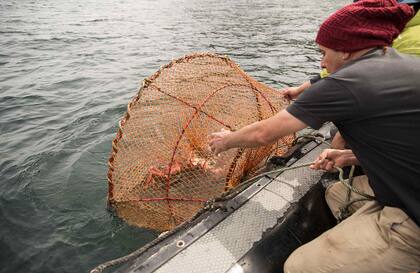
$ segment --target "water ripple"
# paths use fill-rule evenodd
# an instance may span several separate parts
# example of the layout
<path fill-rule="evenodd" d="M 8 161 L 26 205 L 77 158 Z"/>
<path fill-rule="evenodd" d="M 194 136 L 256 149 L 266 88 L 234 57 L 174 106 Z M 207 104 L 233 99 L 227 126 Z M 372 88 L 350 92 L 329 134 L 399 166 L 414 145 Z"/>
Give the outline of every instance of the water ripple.
<path fill-rule="evenodd" d="M 16 1 L 6 0 L 0 2 L 0 68 L 0 155 L 0 268 L 0 272 L 84 272 L 102 262 L 128 253 L 156 237 L 154 232 L 128 226 L 106 209 L 107 186 L 106 179 L 107 161 L 118 121 L 126 110 L 127 103 L 136 93 L 143 78 L 150 76 L 161 66 L 173 59 L 195 51 L 209 51 L 228 55 L 253 77 L 276 88 L 298 84 L 318 71 L 319 56 L 313 41 L 317 27 L 323 18 L 345 2 L 344 0 L 318 2 L 306 0 L 286 1 L 210 0 L 206 1 L 132 0 L 121 1 L 103 0 L 99 6 L 97 1 L 65 0 Z"/>

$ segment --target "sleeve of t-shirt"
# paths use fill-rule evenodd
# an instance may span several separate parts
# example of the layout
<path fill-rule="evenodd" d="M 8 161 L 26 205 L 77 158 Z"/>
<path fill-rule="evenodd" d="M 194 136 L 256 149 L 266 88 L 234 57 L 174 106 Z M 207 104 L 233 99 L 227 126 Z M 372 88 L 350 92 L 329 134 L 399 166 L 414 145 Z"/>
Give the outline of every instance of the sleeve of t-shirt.
<path fill-rule="evenodd" d="M 330 121 L 335 123 L 339 123 L 354 118 L 358 113 L 358 105 L 357 101 L 351 92 L 342 84 L 338 80 L 330 78 L 326 78 L 320 81 L 319 81 L 303 92 L 294 103 L 288 106 L 286 110 L 295 117 L 311 127 L 318 130 L 325 122 Z"/>

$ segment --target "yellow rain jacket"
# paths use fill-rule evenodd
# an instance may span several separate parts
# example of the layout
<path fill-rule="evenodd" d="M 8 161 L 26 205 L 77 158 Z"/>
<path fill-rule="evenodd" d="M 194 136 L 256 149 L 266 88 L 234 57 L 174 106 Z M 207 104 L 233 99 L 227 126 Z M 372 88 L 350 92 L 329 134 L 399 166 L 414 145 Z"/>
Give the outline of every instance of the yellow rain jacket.
<path fill-rule="evenodd" d="M 402 53 L 415 55 L 420 56 L 420 10 L 407 24 L 403 31 L 401 33 L 393 42 L 392 47 Z"/>

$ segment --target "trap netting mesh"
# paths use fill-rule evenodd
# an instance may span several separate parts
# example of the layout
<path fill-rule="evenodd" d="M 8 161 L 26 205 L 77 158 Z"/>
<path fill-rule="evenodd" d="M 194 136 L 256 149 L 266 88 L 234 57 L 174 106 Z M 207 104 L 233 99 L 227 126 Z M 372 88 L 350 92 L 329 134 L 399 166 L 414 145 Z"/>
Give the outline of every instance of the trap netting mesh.
<path fill-rule="evenodd" d="M 214 198 L 234 187 L 243 179 L 249 177 L 264 164 L 269 156 L 286 152 L 295 136 L 284 137 L 272 145 L 256 149 L 231 149 L 217 157 L 210 152 L 208 146 L 208 135 L 222 129 L 235 130 L 249 124 L 272 116 L 286 106 L 287 102 L 277 91 L 252 79 L 228 58 L 212 54 L 203 53 L 189 55 L 171 62 L 144 81 L 138 93 L 128 105 L 127 112 L 121 120 L 116 138 L 113 140 L 108 173 L 109 191 L 108 198 L 118 215 L 130 224 L 161 231 L 169 230 L 189 219 L 201 208 L 207 200 Z"/>

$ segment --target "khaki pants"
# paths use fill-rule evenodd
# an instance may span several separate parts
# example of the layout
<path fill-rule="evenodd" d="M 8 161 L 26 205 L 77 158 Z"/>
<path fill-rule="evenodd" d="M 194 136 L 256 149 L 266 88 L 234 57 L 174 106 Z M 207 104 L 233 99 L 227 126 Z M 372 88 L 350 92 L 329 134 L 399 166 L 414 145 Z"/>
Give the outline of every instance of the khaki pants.
<path fill-rule="evenodd" d="M 284 273 L 327 273 L 331 272 L 340 273 L 406 273 L 420 270 L 420 229 L 402 210 L 392 207 L 383 207 L 374 201 L 356 202 L 350 207 L 350 211 L 354 213 L 348 218 L 333 228 L 325 232 L 317 238 L 295 250 L 287 260 L 284 266 Z M 326 200 L 334 215 L 338 216 L 339 208 L 346 202 L 347 192 L 346 187 L 340 183 L 335 183 L 326 190 Z M 353 185 L 360 190 L 373 195 L 366 176 L 355 177 Z M 360 198 L 358 194 L 352 193 L 351 198 Z"/>

